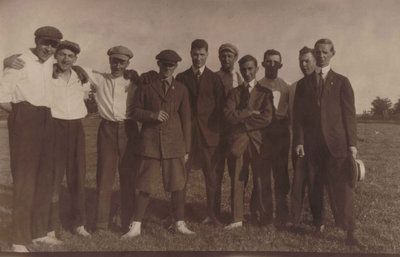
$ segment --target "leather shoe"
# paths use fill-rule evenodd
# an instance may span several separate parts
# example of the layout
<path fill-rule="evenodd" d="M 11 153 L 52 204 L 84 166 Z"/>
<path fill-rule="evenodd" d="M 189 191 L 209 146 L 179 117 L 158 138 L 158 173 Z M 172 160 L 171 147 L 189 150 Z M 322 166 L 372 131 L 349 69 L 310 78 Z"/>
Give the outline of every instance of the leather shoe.
<path fill-rule="evenodd" d="M 12 244 L 11 251 L 14 252 L 19 252 L 23 253 L 25 252 L 29 252 L 29 251 L 25 245 Z"/>
<path fill-rule="evenodd" d="M 242 227 L 243 226 L 243 222 L 241 221 L 237 221 L 239 222 L 235 222 L 231 223 L 223 228 L 226 230 L 231 230 Z"/>

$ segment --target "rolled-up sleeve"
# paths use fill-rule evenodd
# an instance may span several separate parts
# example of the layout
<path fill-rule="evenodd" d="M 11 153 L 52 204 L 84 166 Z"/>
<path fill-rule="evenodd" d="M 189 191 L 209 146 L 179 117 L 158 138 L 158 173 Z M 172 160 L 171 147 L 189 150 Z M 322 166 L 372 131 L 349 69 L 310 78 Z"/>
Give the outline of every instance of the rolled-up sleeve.
<path fill-rule="evenodd" d="M 12 97 L 13 93 L 15 90 L 16 86 L 22 75 L 23 70 L 19 70 L 11 69 L 8 68 L 4 70 L 2 77 L 0 81 L 0 103 L 8 103 L 12 101 Z"/>

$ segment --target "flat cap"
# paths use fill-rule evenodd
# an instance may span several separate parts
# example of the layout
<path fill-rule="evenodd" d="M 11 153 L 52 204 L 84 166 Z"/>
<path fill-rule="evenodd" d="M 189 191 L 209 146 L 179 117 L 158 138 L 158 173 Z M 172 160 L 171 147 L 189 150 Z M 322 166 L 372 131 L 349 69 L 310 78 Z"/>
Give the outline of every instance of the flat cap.
<path fill-rule="evenodd" d="M 63 37 L 62 33 L 56 28 L 51 26 L 45 26 L 37 29 L 34 34 L 35 36 L 35 37 L 53 40 L 59 42 Z"/>
<path fill-rule="evenodd" d="M 224 51 L 229 51 L 236 55 L 238 55 L 238 48 L 232 44 L 229 43 L 226 43 L 222 44 L 219 48 L 219 54 Z"/>
<path fill-rule="evenodd" d="M 60 50 L 64 49 L 68 49 L 75 53 L 76 54 L 80 53 L 80 48 L 78 44 L 77 43 L 66 40 L 64 40 L 59 43 L 59 44 L 56 51 L 57 53 Z"/>
<path fill-rule="evenodd" d="M 107 53 L 110 57 L 116 58 L 124 60 L 128 60 L 132 58 L 133 56 L 133 55 L 132 51 L 128 48 L 124 46 L 115 46 L 111 48 L 110 48 Z"/>
<path fill-rule="evenodd" d="M 168 49 L 161 51 L 155 58 L 161 61 L 168 63 L 172 63 L 176 64 L 178 62 L 182 60 L 180 56 L 174 51 L 169 49 Z"/>

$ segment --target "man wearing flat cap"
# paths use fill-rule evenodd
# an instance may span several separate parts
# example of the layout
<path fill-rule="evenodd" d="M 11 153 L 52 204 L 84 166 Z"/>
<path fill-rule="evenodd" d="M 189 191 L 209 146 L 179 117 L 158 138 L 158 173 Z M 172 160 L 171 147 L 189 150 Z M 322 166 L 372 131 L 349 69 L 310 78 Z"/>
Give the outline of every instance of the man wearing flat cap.
<path fill-rule="evenodd" d="M 214 212 L 217 181 L 216 174 L 216 168 L 219 156 L 218 147 L 220 139 L 220 132 L 221 122 L 223 115 L 223 109 L 222 105 L 223 99 L 223 88 L 220 78 L 205 65 L 208 55 L 208 43 L 202 39 L 195 39 L 191 45 L 191 50 L 192 66 L 185 71 L 177 75 L 176 79 L 181 82 L 187 87 L 191 106 L 192 118 L 192 150 L 189 157 L 188 166 L 188 170 L 201 168 L 205 178 L 207 201 L 207 215 L 203 222 L 217 226 L 221 225 Z"/>
<path fill-rule="evenodd" d="M 221 65 L 221 69 L 215 73 L 220 77 L 224 89 L 223 92 L 223 99 L 222 106 L 224 106 L 229 93 L 231 89 L 235 88 L 243 82 L 243 80 L 239 72 L 234 70 L 234 66 L 238 58 L 238 51 L 237 47 L 230 43 L 223 43 L 219 48 L 219 58 Z M 228 140 L 230 129 L 232 126 L 224 119 L 221 123 L 221 132 L 219 148 L 220 155 L 221 155 L 217 165 L 216 171 L 217 179 L 216 189 L 215 204 L 214 210 L 216 215 L 220 217 L 221 200 L 222 182 L 224 174 L 225 169 L 225 165 L 228 153 Z"/>
<path fill-rule="evenodd" d="M 171 193 L 171 197 L 175 229 L 182 234 L 195 234 L 186 225 L 184 218 L 185 188 L 187 176 L 185 166 L 191 146 L 191 117 L 188 93 L 186 87 L 181 83 L 174 79 L 172 75 L 181 59 L 179 55 L 173 50 L 163 50 L 156 57 L 159 68 L 158 78 L 154 80 L 149 84 L 145 84 L 139 89 L 134 102 L 132 111 L 134 120 L 143 123 L 137 147 L 134 151 L 140 156 L 136 179 L 136 188 L 139 192 L 135 201 L 134 216 L 128 232 L 122 238 L 127 239 L 139 236 L 141 232 L 141 223 L 149 202 L 149 196 L 157 191 L 157 178 L 161 171 L 164 190 Z"/>
<path fill-rule="evenodd" d="M 91 236 L 84 227 L 85 221 L 85 187 L 84 187 L 86 168 L 85 155 L 85 137 L 82 120 L 87 114 L 87 110 L 84 102 L 84 98 L 90 90 L 90 84 L 87 83 L 83 85 L 77 74 L 71 67 L 77 61 L 77 56 L 80 52 L 79 44 L 65 40 L 61 41 L 55 53 L 55 58 L 57 62 L 54 67 L 52 83 L 53 103 L 51 107 L 51 113 L 53 118 L 55 139 L 54 148 L 54 187 L 51 210 L 51 215 L 49 225 L 49 230 L 55 237 L 55 231 L 60 228 L 59 196 L 62 182 L 64 177 L 64 173 L 66 173 L 67 184 L 71 197 L 71 201 L 72 221 L 73 231 L 82 236 Z"/>
<path fill-rule="evenodd" d="M 53 68 L 53 55 L 62 37 L 62 33 L 57 28 L 46 26 L 35 30 L 35 42 L 36 46 L 19 57 L 25 64 L 21 70 L 5 68 L 0 84 L 0 106 L 10 113 L 8 120 L 11 170 L 14 184 L 13 209 L 12 251 L 27 251 L 26 245 L 30 244 L 34 238 L 33 243 L 60 244 L 59 240 L 47 235 L 50 208 L 52 192 L 53 166 L 53 124 L 50 109 L 52 105 L 52 92 L 50 80 Z"/>
<path fill-rule="evenodd" d="M 91 84 L 95 86 L 96 91 L 95 96 L 101 120 L 98 131 L 97 148 L 98 157 L 97 162 L 97 216 L 95 228 L 99 230 L 107 230 L 109 224 L 112 189 L 114 182 L 116 170 L 119 171 L 121 195 L 121 223 L 123 231 L 127 229 L 132 212 L 132 207 L 134 194 L 134 190 L 132 185 L 134 181 L 134 157 L 130 148 L 134 146 L 134 142 L 138 134 L 138 127 L 137 123 L 131 120 L 130 108 L 137 86 L 129 79 L 124 78 L 124 73 L 129 65 L 133 54 L 131 50 L 124 46 L 116 46 L 111 48 L 107 52 L 109 59 L 111 73 L 100 73 L 92 70 L 86 69 L 90 79 Z"/>

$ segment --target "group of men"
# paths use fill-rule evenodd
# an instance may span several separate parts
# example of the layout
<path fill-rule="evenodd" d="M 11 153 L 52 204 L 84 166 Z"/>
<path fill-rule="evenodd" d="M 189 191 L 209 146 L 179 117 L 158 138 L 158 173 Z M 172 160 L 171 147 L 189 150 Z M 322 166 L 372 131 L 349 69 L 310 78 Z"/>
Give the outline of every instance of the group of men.
<path fill-rule="evenodd" d="M 244 220 L 244 193 L 251 165 L 253 185 L 250 207 L 252 221 L 274 230 L 276 225 L 280 226 L 300 222 L 305 185 L 307 185 L 314 224 L 319 232 L 324 230 L 323 210 L 324 188 L 328 191 L 336 223 L 348 232 L 346 244 L 364 246 L 354 237 L 353 188 L 346 166 L 348 155 L 356 156 L 356 123 L 353 91 L 347 78 L 332 71 L 329 64 L 334 52 L 333 43 L 327 39 L 317 41 L 314 49 L 304 48 L 300 50 L 299 61 L 304 77 L 291 87 L 277 75 L 282 63 L 281 52 L 272 49 L 265 52 L 262 65 L 265 69 L 265 77 L 257 82 L 258 63 L 256 58 L 246 54 L 238 61 L 240 73 L 233 69 L 240 53 L 237 47 L 229 43 L 219 46 L 221 69 L 216 73 L 207 68 L 208 45 L 205 40 L 197 39 L 192 42 L 190 52 L 193 64 L 190 68 L 174 77 L 174 72 L 181 58 L 174 50 L 165 49 L 156 56 L 158 72 L 147 72 L 140 76 L 133 70 L 127 70 L 134 53 L 125 46 L 111 47 L 108 52 L 111 73 L 102 73 L 74 65 L 80 50 L 78 43 L 62 40 L 62 34 L 57 28 L 46 26 L 35 31 L 36 46 L 20 56 L 9 57 L 4 62 L 6 68 L 0 81 L 0 106 L 11 113 L 8 118 L 11 165 L 14 187 L 12 250 L 27 251 L 26 246 L 31 243 L 62 244 L 55 235 L 59 222 L 59 192 L 65 171 L 72 200 L 73 229 L 81 236 L 91 236 L 85 228 L 85 141 L 82 120 L 87 114 L 84 100 L 88 92 L 93 90 L 101 119 L 98 131 L 96 230 L 108 229 L 112 188 L 117 169 L 120 174 L 122 239 L 129 239 L 141 235 L 141 224 L 151 195 L 157 188 L 156 177 L 161 176 L 165 191 L 170 192 L 175 231 L 184 234 L 195 234 L 185 223 L 184 210 L 189 170 L 202 169 L 205 179 L 207 214 L 202 223 L 220 227 L 221 188 L 226 163 L 231 181 L 231 201 L 232 221 L 223 228 L 229 230 L 242 227 Z M 288 198 L 290 187 L 288 172 L 288 159 L 291 143 L 290 128 L 293 128 L 293 163 L 295 174 L 292 189 L 290 214 Z M 275 191 L 275 222 L 273 210 L 272 186 Z M 275 184 L 271 186 L 271 172 Z"/>

